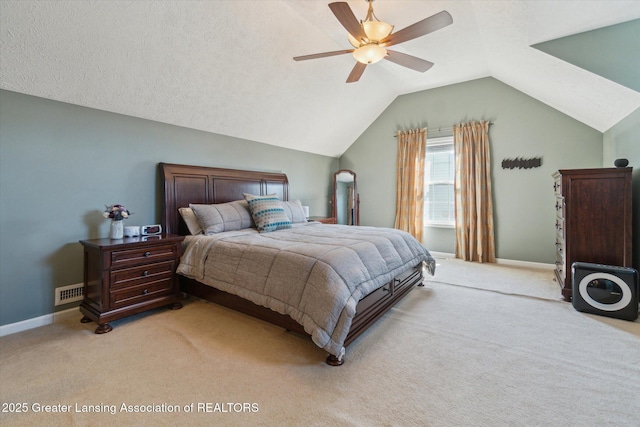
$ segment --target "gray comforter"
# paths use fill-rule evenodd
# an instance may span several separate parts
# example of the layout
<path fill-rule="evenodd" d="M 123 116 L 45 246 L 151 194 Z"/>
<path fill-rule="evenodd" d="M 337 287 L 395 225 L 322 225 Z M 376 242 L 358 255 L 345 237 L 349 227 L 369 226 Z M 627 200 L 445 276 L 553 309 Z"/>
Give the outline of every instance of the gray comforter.
<path fill-rule="evenodd" d="M 185 241 L 186 247 L 178 269 L 178 273 L 291 317 L 303 326 L 316 345 L 341 358 L 344 353 L 344 343 L 352 321 L 358 301 L 403 272 L 423 262 L 430 274 L 434 274 L 435 262 L 426 249 L 408 233 L 395 229 L 302 223 L 290 229 L 260 234 L 253 228 L 210 235 L 189 236 Z"/>

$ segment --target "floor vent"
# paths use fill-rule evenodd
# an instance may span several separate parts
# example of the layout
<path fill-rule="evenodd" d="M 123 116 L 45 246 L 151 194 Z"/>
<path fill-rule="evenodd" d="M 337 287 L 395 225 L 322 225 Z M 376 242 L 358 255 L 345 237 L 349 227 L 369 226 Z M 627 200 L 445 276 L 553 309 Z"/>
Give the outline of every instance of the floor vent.
<path fill-rule="evenodd" d="M 83 283 L 76 284 L 60 287 L 55 289 L 55 306 L 61 305 L 73 302 L 80 301 L 83 299 Z"/>

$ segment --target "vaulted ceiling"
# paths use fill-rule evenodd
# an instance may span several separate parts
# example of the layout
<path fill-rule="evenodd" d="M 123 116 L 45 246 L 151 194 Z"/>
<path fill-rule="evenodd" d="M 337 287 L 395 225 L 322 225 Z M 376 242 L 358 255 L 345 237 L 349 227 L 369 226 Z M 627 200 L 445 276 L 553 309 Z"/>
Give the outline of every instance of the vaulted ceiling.
<path fill-rule="evenodd" d="M 0 2 L 0 88 L 69 103 L 329 156 L 341 155 L 398 95 L 491 76 L 604 133 L 640 106 L 639 92 L 531 47 L 535 44 L 640 18 L 640 1 L 537 1 L 411 1 L 377 0 L 374 4 L 376 16 L 400 29 L 445 9 L 453 16 L 453 25 L 393 48 L 436 63 L 428 72 L 419 73 L 386 61 L 368 66 L 358 83 L 344 83 L 356 61 L 350 54 L 301 62 L 291 60 L 295 56 L 350 48 L 345 31 L 330 10 L 327 1 L 274 0 L 160 1 L 4 1 Z M 364 0 L 348 1 L 358 19 L 364 19 L 368 7 Z"/>

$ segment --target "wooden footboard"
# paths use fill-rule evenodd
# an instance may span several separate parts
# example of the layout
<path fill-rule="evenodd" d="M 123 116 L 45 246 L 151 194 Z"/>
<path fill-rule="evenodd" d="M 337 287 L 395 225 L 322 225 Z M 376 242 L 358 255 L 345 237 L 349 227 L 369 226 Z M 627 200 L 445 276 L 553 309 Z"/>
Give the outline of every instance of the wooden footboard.
<path fill-rule="evenodd" d="M 355 316 L 344 344 L 346 347 L 350 344 L 400 300 L 416 285 L 421 284 L 423 279 L 421 265 L 418 265 L 394 279 L 365 297 L 357 304 Z M 193 296 L 207 300 L 268 322 L 297 333 L 308 335 L 300 324 L 287 315 L 283 315 L 265 307 L 257 305 L 240 297 L 219 290 L 192 279 L 180 276 L 181 287 L 184 292 Z M 341 365 L 344 361 L 333 355 L 328 355 L 327 363 L 333 366 Z"/>
<path fill-rule="evenodd" d="M 389 282 L 364 298 L 357 304 L 355 316 L 345 342 L 346 347 L 359 336 L 378 319 L 383 315 L 411 290 L 416 285 L 422 283 L 423 278 L 421 265 L 418 265 Z"/>

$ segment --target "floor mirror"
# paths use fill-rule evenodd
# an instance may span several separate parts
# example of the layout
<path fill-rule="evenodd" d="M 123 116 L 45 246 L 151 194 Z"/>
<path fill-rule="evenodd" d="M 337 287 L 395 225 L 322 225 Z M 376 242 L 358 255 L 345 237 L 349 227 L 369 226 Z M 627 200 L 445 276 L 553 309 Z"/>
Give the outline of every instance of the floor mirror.
<path fill-rule="evenodd" d="M 332 216 L 336 218 L 337 224 L 350 225 L 359 225 L 359 195 L 357 191 L 356 174 L 350 170 L 343 169 L 334 173 L 334 190 L 332 200 Z"/>

